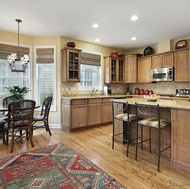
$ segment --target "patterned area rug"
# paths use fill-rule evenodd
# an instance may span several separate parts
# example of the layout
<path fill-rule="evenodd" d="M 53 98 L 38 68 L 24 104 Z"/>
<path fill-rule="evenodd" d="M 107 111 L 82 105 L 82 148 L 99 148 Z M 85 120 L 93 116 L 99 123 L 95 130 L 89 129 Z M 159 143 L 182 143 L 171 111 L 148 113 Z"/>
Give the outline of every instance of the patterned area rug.
<path fill-rule="evenodd" d="M 21 189 L 27 188 L 28 189 L 93 189 L 126 189 L 122 185 L 115 181 L 114 179 L 104 172 L 90 161 L 74 150 L 66 144 L 56 144 L 43 149 L 39 149 L 33 152 L 25 153 L 14 156 L 10 156 L 0 160 L 0 188 Z"/>

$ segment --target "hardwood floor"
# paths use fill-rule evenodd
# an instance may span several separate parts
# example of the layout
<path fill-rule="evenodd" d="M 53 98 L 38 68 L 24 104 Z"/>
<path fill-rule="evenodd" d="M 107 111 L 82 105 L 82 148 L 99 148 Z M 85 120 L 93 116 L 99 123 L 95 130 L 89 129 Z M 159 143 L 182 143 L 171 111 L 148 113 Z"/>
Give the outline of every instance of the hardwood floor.
<path fill-rule="evenodd" d="M 34 137 L 33 137 L 35 146 L 33 149 L 30 145 L 30 142 L 23 141 L 23 144 L 19 141 L 15 144 L 13 153 L 11 154 L 9 153 L 10 149 L 10 145 L 7 146 L 3 145 L 1 140 L 0 149 L 0 159 L 10 155 L 16 154 L 27 151 L 31 151 L 36 149 L 45 147 L 53 144 L 60 143 L 65 143 L 80 153 L 99 167 L 107 173 L 129 189 L 156 189 L 175 188 L 173 189 L 184 188 L 182 189 L 190 188 L 190 174 L 184 171 L 178 170 L 173 167 L 170 163 L 169 159 L 164 157 L 161 158 L 161 172 L 157 172 L 157 156 L 153 154 L 150 154 L 146 151 L 139 151 L 138 161 L 135 161 L 134 156 L 134 148 L 132 147 L 130 148 L 129 157 L 126 157 L 126 146 L 119 143 L 115 143 L 115 148 L 116 149 L 112 150 L 111 145 L 112 129 L 112 125 L 107 125 L 107 126 L 72 132 L 70 132 L 66 129 L 51 129 L 52 133 L 52 137 L 48 135 L 50 134 L 43 129 L 39 129 L 34 131 Z"/>

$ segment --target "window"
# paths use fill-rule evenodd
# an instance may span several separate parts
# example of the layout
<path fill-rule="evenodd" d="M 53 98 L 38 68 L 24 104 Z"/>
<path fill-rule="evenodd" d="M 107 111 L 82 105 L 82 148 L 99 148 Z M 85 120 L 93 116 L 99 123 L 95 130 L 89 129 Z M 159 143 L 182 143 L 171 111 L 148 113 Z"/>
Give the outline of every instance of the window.
<path fill-rule="evenodd" d="M 10 54 L 9 49 L 14 47 L 14 46 L 0 43 L 0 48 L 0 87 L 0 105 L 2 105 L 2 101 L 4 97 L 9 96 L 9 94 L 6 88 L 7 87 L 17 86 L 21 87 L 25 87 L 30 88 L 31 84 L 30 83 L 30 62 L 25 72 L 12 72 L 6 59 L 7 55 L 9 55 Z M 30 93 L 32 92 L 30 92 L 25 95 L 25 98 L 30 98 Z M 27 49 L 29 49 L 28 47 Z"/>
<path fill-rule="evenodd" d="M 53 102 L 52 100 L 51 110 L 56 110 L 56 71 L 55 54 L 56 54 L 55 50 L 55 46 L 41 46 L 35 48 L 36 60 L 36 98 L 37 104 L 42 104 L 45 98 L 49 96 L 53 96 Z"/>
<path fill-rule="evenodd" d="M 80 80 L 80 84 L 81 88 L 85 89 L 89 89 L 90 90 L 94 88 L 98 88 L 102 87 L 100 85 L 101 81 L 100 83 L 101 74 L 100 76 L 101 71 L 101 67 L 100 66 L 96 66 L 90 65 L 81 64 L 81 68 L 80 73 L 81 73 Z"/>
<path fill-rule="evenodd" d="M 80 89 L 83 90 L 92 90 L 93 88 L 100 89 L 101 89 L 101 56 L 97 54 L 93 54 L 85 52 L 82 52 L 81 55 L 80 73 Z"/>

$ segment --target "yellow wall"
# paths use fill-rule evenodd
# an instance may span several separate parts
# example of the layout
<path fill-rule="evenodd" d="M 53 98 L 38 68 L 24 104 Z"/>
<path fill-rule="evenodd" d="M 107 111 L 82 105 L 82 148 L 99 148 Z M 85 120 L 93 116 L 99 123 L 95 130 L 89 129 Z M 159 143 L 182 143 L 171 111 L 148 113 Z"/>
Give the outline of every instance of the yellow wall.
<path fill-rule="evenodd" d="M 16 43 L 17 45 L 18 41 L 18 35 L 17 33 L 13 33 L 0 30 L 0 41 L 3 41 L 11 43 Z M 19 43 L 24 45 L 31 46 L 33 45 L 33 37 L 28 36 L 24 35 L 20 35 Z"/>
<path fill-rule="evenodd" d="M 53 37 L 33 37 L 22 35 L 20 33 L 20 45 L 26 46 L 30 46 L 32 49 L 32 55 L 30 63 L 34 65 L 34 54 L 33 54 L 35 45 L 36 46 L 55 45 L 56 47 L 56 82 L 57 80 L 56 91 L 57 92 L 56 101 L 57 108 L 56 112 L 51 112 L 50 117 L 50 124 L 52 124 L 56 126 L 61 124 L 61 100 L 63 83 L 62 82 L 62 76 L 61 55 L 61 49 L 64 48 L 69 41 L 73 41 L 77 44 L 75 48 L 77 48 L 88 51 L 100 53 L 102 54 L 102 56 L 110 55 L 112 51 L 117 50 L 115 49 L 106 47 L 78 40 L 74 40 L 69 38 L 57 36 Z M 13 43 L 17 44 L 18 42 L 18 34 L 4 31 L 0 31 L 0 41 L 2 41 L 6 43 Z M 32 97 L 35 98 L 34 95 L 35 88 L 34 85 L 34 76 L 35 78 L 34 71 L 35 73 L 34 66 L 32 66 L 31 65 L 32 81 L 33 79 L 32 86 L 32 92 L 33 90 Z M 120 53 L 125 53 L 122 51 L 117 51 Z M 102 59 L 102 67 L 103 65 L 103 57 Z M 66 84 L 70 85 L 70 82 Z M 103 74 L 103 70 L 102 68 L 102 72 Z"/>
<path fill-rule="evenodd" d="M 33 51 L 34 53 L 34 46 L 55 45 L 56 47 L 56 77 L 57 83 L 56 87 L 57 93 L 56 100 L 57 98 L 57 108 L 56 112 L 51 112 L 50 117 L 50 124 L 56 125 L 60 125 L 61 123 L 61 103 L 62 89 L 66 86 L 70 86 L 77 85 L 74 83 L 63 83 L 62 80 L 62 76 L 61 55 L 61 49 L 65 47 L 67 43 L 67 42 L 72 41 L 76 43 L 76 47 L 75 48 L 81 49 L 85 51 L 92 52 L 100 54 L 102 54 L 102 57 L 105 56 L 110 55 L 112 51 L 116 51 L 120 54 L 126 53 L 127 51 L 120 50 L 103 46 L 82 41 L 59 36 L 51 37 L 34 37 L 23 35 L 20 34 L 20 45 L 26 46 L 30 46 L 32 49 L 32 53 L 31 64 L 34 65 L 33 62 L 34 56 Z M 171 42 L 170 46 L 169 43 L 170 39 L 165 41 L 161 42 L 152 46 L 151 46 L 155 51 L 155 53 L 158 53 L 158 51 L 167 51 L 171 50 L 168 48 L 174 49 L 175 43 L 179 40 L 175 40 Z M 17 44 L 18 42 L 17 33 L 13 33 L 0 30 L 0 41 L 2 41 L 8 43 L 13 43 Z M 138 49 L 130 52 L 131 53 L 139 53 L 143 54 L 145 48 Z M 31 69 L 32 71 L 32 80 L 34 81 L 34 67 L 33 65 Z M 34 83 L 33 81 L 32 84 L 32 90 L 35 91 Z M 104 65 L 104 64 L 103 57 L 101 63 L 103 69 Z M 102 69 L 102 73 L 104 73 L 104 70 Z M 34 92 L 32 95 L 33 95 L 34 98 Z M 103 80 L 102 83 L 103 85 Z"/>

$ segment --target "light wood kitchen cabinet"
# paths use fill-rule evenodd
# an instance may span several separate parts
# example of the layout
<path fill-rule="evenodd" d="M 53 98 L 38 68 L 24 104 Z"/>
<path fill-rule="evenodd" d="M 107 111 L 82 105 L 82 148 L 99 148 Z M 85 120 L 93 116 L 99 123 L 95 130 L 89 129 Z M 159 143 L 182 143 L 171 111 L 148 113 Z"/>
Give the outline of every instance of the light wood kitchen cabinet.
<path fill-rule="evenodd" d="M 63 49 L 62 50 L 62 81 L 65 82 L 71 81 L 76 82 L 80 81 L 80 63 L 81 51 L 83 50 L 72 48 L 65 48 Z"/>
<path fill-rule="evenodd" d="M 149 57 L 142 57 L 138 58 L 138 83 L 150 83 L 151 81 L 151 56 L 147 56 Z"/>
<path fill-rule="evenodd" d="M 71 129 L 81 128 L 87 126 L 87 99 L 73 99 L 75 100 L 62 99 L 62 125 L 63 125 L 70 128 Z"/>
<path fill-rule="evenodd" d="M 113 98 L 103 98 L 102 101 L 102 121 L 103 125 L 105 123 L 109 123 L 109 122 L 111 123 L 113 119 L 112 118 L 112 102 Z"/>
<path fill-rule="evenodd" d="M 64 97 L 66 98 L 62 98 L 62 116 L 61 114 L 62 122 L 61 120 L 63 127 L 67 127 L 71 130 L 76 129 L 98 125 L 102 125 L 106 123 L 111 123 L 112 121 L 112 107 L 111 100 L 114 99 L 110 97 L 102 98 L 88 98 L 76 99 L 68 98 Z"/>
<path fill-rule="evenodd" d="M 174 52 L 174 61 L 175 65 L 174 63 L 175 73 L 175 81 L 178 82 L 188 82 L 189 80 L 189 51 L 187 48 L 186 50 L 182 50 Z"/>
<path fill-rule="evenodd" d="M 173 54 L 172 52 L 168 52 L 168 53 L 159 54 L 152 56 L 151 65 L 152 69 L 156 69 L 160 68 L 164 67 L 162 68 L 169 67 L 173 67 L 174 63 L 173 63 L 174 61 Z"/>
<path fill-rule="evenodd" d="M 104 63 L 105 69 L 104 67 L 105 73 L 105 77 L 104 82 L 107 83 L 124 83 L 124 61 L 123 57 L 119 57 L 107 56 L 108 57 L 104 57 Z"/>
<path fill-rule="evenodd" d="M 101 124 L 102 120 L 102 99 L 100 98 L 94 98 L 96 99 L 91 98 L 93 99 L 88 99 L 88 110 L 87 114 L 88 126 Z"/>
<path fill-rule="evenodd" d="M 173 107 L 172 112 L 172 128 L 171 126 L 172 132 L 172 139 L 173 137 L 172 144 L 172 149 L 171 156 L 172 154 L 171 160 L 172 158 L 173 163 L 176 167 L 184 169 L 189 172 L 190 168 L 190 149 L 189 145 L 190 133 L 190 124 L 189 126 L 190 118 L 190 110 L 180 109 L 174 109 Z"/>
<path fill-rule="evenodd" d="M 124 83 L 137 83 L 137 58 L 143 55 L 139 54 L 125 54 L 124 67 Z"/>

